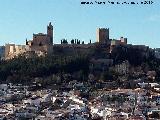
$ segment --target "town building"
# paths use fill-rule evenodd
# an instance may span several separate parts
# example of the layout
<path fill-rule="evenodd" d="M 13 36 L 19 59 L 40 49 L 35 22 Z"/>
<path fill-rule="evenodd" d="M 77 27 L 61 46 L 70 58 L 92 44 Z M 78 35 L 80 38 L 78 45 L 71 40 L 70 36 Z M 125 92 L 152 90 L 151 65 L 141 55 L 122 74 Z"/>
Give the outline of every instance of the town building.
<path fill-rule="evenodd" d="M 120 74 L 124 75 L 125 73 L 125 76 L 128 72 L 129 74 L 129 66 L 130 66 L 128 61 L 126 61 L 128 60 L 124 61 L 120 64 L 115 65 L 115 71 L 119 73 Z"/>

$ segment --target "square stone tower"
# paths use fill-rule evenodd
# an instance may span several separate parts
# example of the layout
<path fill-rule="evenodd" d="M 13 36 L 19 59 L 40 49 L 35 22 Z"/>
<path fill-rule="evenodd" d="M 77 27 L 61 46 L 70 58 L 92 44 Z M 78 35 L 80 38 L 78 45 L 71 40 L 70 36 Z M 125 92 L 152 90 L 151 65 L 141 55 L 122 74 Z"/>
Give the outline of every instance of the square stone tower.
<path fill-rule="evenodd" d="M 109 28 L 98 28 L 96 31 L 96 36 L 97 42 L 104 44 L 108 44 L 110 40 L 109 39 Z"/>

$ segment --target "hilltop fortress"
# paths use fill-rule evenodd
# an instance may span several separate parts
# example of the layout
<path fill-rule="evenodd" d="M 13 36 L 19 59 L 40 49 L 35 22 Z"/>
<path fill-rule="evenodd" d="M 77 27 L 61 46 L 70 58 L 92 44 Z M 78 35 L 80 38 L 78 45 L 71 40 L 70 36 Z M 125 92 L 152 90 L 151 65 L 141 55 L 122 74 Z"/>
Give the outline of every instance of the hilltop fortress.
<path fill-rule="evenodd" d="M 27 40 L 26 38 L 26 45 L 22 45 L 8 44 L 5 45 L 5 59 L 11 59 L 21 54 L 25 54 L 31 56 L 35 54 L 37 54 L 39 56 L 44 56 L 44 55 L 52 53 L 53 47 L 53 27 L 51 23 L 51 21 L 47 27 L 47 34 L 42 33 L 34 34 L 33 35 L 33 39 L 31 40 Z"/>
<path fill-rule="evenodd" d="M 23 54 L 29 57 L 30 56 L 36 55 L 41 56 L 45 56 L 45 55 L 54 53 L 59 52 L 64 52 L 70 54 L 76 54 L 76 52 L 83 52 L 84 54 L 90 50 L 96 48 L 98 45 L 98 48 L 102 49 L 107 53 L 111 53 L 112 50 L 115 46 L 120 45 L 127 45 L 127 38 L 124 38 L 122 36 L 119 40 L 115 39 L 110 39 L 109 36 L 109 28 L 98 28 L 96 31 L 96 41 L 95 43 L 91 43 L 91 39 L 90 42 L 88 44 L 84 44 L 84 41 L 80 42 L 80 40 L 76 39 L 71 40 L 71 43 L 67 43 L 69 42 L 65 39 L 61 40 L 61 44 L 54 44 L 54 40 L 53 31 L 54 30 L 53 26 L 50 21 L 49 25 L 47 25 L 47 33 L 45 34 L 43 33 L 33 34 L 33 39 L 31 40 L 27 40 L 26 38 L 26 44 L 24 45 L 6 44 L 5 46 L 4 55 L 4 59 L 11 59 L 15 57 L 16 56 Z"/>
<path fill-rule="evenodd" d="M 51 25 L 51 21 L 47 27 L 47 34 L 42 33 L 34 34 L 33 35 L 33 40 L 26 40 L 26 46 L 28 47 L 29 51 L 40 51 L 45 53 L 52 52 L 51 49 L 52 51 L 53 41 L 53 26 Z"/>

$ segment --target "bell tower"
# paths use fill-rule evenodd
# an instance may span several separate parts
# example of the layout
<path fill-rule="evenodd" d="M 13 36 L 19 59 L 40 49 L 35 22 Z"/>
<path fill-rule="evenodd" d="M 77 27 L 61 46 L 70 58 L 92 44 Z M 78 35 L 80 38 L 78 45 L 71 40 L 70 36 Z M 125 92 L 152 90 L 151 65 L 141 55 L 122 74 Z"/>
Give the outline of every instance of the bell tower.
<path fill-rule="evenodd" d="M 49 37 L 49 41 L 52 46 L 53 44 L 53 27 L 51 23 L 51 21 L 47 27 L 47 36 Z"/>

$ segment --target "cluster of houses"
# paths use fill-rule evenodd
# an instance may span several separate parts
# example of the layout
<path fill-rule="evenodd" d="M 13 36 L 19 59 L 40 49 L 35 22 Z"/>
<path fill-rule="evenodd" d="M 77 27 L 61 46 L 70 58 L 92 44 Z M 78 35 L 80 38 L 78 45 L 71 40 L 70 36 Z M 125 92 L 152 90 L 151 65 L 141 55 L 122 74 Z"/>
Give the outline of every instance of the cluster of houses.
<path fill-rule="evenodd" d="M 0 84 L 0 120 L 7 119 L 11 120 L 20 119 L 51 120 L 57 120 L 61 119 L 72 120 L 86 120 L 90 119 L 95 120 L 137 120 L 145 120 L 148 118 L 158 117 L 156 115 L 160 118 L 160 85 L 157 83 L 147 83 L 143 82 L 136 84 L 139 86 L 134 89 L 119 89 L 121 88 L 111 90 L 107 89 L 99 89 L 95 91 L 90 91 L 90 87 L 83 82 L 73 81 L 67 84 L 73 84 L 70 90 L 66 88 L 60 89 L 49 89 L 45 88 L 37 89 L 32 89 L 38 85 L 34 84 L 30 86 L 26 86 L 19 84 L 15 85 L 11 84 Z M 88 93 L 88 96 L 81 96 L 83 92 Z"/>

